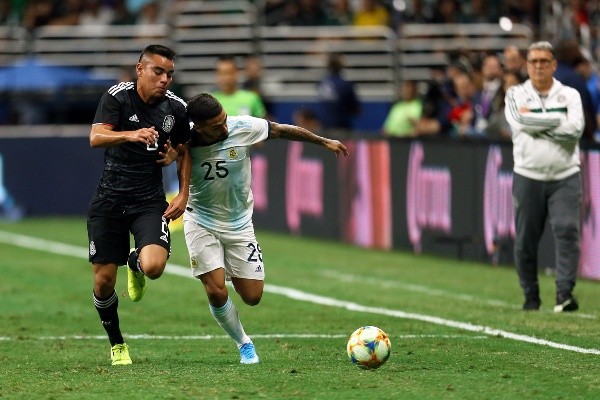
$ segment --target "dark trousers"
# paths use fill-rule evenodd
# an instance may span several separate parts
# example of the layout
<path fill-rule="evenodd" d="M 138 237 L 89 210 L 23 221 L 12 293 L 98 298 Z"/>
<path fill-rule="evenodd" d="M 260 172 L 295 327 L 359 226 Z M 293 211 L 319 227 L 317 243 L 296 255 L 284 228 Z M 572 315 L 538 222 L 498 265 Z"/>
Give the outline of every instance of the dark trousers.
<path fill-rule="evenodd" d="M 547 217 L 551 227 L 556 249 L 556 287 L 557 293 L 570 293 L 574 288 L 576 279 L 580 253 L 580 201 L 581 193 L 580 174 L 578 173 L 562 180 L 545 182 L 529 179 L 517 174 L 513 175 L 513 201 L 515 209 L 516 235 L 514 250 L 515 261 L 520 283 L 526 296 L 533 297 L 539 295 L 539 290 L 537 270 L 539 245 Z"/>

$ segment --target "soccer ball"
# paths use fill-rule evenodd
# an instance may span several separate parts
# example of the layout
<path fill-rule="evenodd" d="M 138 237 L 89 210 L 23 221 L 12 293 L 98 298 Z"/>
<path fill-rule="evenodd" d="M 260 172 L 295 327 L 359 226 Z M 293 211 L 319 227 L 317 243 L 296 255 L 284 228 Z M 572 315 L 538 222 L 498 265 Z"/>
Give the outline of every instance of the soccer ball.
<path fill-rule="evenodd" d="M 374 326 L 363 326 L 352 333 L 347 343 L 347 353 L 350 360 L 360 368 L 365 369 L 374 369 L 378 368 L 384 364 L 390 356 L 391 348 L 391 343 L 387 334 L 382 330 Z"/>

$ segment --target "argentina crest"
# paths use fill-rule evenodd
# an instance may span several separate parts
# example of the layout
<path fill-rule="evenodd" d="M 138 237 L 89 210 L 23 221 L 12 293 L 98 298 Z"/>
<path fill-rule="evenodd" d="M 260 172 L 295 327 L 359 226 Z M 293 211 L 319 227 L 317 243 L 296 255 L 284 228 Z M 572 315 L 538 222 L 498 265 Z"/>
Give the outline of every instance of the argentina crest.
<path fill-rule="evenodd" d="M 173 115 L 168 115 L 164 118 L 162 129 L 163 127 L 163 131 L 168 132 L 166 133 L 170 132 L 174 125 L 175 120 Z"/>

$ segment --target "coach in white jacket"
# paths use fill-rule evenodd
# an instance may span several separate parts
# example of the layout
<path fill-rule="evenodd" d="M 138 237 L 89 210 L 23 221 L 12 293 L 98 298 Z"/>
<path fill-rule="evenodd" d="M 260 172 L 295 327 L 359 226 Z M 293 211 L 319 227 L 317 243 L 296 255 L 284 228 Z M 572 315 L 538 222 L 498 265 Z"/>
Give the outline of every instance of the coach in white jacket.
<path fill-rule="evenodd" d="M 539 244 L 547 217 L 551 226 L 556 248 L 556 299 L 555 312 L 574 311 L 579 307 L 572 293 L 575 285 L 580 252 L 579 244 L 580 228 L 580 183 L 579 142 L 584 126 L 584 117 L 580 95 L 575 89 L 562 84 L 552 77 L 557 65 L 550 42 L 535 42 L 528 48 L 527 63 L 528 80 L 522 84 L 511 87 L 507 92 L 505 114 L 512 131 L 514 165 L 513 200 L 515 209 L 516 235 L 514 254 L 516 266 L 525 297 L 524 310 L 539 310 L 541 303 L 539 292 L 537 264 Z"/>

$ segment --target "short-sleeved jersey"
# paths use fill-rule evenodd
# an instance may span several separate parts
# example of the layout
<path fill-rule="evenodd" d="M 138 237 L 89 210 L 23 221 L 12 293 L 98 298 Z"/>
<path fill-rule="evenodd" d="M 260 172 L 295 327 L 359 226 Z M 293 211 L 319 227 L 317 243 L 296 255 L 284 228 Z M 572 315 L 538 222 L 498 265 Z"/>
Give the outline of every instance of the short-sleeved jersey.
<path fill-rule="evenodd" d="M 112 87 L 103 95 L 98 106 L 93 123 L 111 125 L 114 131 L 132 131 L 142 128 L 154 127 L 159 134 L 157 145 L 151 146 L 138 142 L 128 142 L 107 148 L 104 155 L 104 169 L 96 192 L 97 196 L 125 206 L 134 206 L 148 201 L 165 197 L 163 186 L 161 165 L 156 163 L 159 151 L 163 151 L 165 143 L 169 140 L 175 145 L 188 142 L 190 135 L 190 124 L 186 112 L 186 103 L 168 90 L 163 98 L 152 104 L 145 103 L 139 96 L 135 82 L 122 82 Z"/>
<path fill-rule="evenodd" d="M 268 138 L 269 130 L 268 120 L 247 116 L 230 116 L 227 118 L 228 136 L 225 140 L 207 146 L 195 145 L 193 138 L 190 144 L 190 149 L 192 165 L 189 197 L 186 212 L 188 217 L 203 227 L 221 232 L 241 229 L 251 222 L 254 202 L 251 187 L 251 171 L 250 146 Z"/>

